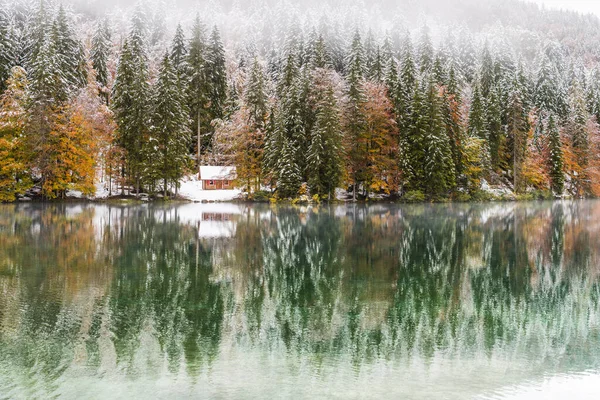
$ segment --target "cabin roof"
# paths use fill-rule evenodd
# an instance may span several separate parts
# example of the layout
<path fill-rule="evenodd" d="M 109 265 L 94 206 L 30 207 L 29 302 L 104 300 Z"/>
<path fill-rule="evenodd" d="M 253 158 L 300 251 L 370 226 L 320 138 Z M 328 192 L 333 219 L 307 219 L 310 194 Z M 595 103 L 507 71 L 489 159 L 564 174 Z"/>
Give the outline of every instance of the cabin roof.
<path fill-rule="evenodd" d="M 200 180 L 230 180 L 235 179 L 236 170 L 234 166 L 200 166 Z"/>

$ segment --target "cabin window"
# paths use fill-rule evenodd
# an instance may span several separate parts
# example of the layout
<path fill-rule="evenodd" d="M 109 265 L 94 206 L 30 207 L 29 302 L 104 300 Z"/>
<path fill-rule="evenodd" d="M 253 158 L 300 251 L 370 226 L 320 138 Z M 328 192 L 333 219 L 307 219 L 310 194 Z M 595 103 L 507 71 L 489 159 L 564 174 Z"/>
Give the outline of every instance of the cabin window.
<path fill-rule="evenodd" d="M 209 180 L 209 185 L 212 185 L 210 186 L 214 185 L 214 181 L 213 180 Z"/>
<path fill-rule="evenodd" d="M 225 187 L 229 186 L 229 181 L 228 180 L 224 180 L 223 183 L 223 184 Z"/>

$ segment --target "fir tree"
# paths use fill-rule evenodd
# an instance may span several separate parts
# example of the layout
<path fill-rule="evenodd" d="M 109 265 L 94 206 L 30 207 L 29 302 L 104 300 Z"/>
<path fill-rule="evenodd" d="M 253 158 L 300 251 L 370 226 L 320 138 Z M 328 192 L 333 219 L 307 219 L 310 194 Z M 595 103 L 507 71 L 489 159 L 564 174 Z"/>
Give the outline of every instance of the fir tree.
<path fill-rule="evenodd" d="M 364 173 L 362 154 L 359 144 L 359 138 L 363 134 L 365 127 L 365 117 L 363 113 L 363 106 L 365 99 L 363 90 L 364 74 L 364 56 L 363 49 L 359 32 L 357 30 L 354 35 L 347 61 L 347 72 L 348 90 L 347 94 L 349 99 L 347 107 L 347 128 L 348 135 L 347 140 L 348 170 L 353 186 L 353 197 L 356 198 L 356 193 L 358 186 L 362 181 L 362 177 Z"/>
<path fill-rule="evenodd" d="M 210 120 L 219 119 L 223 118 L 223 110 L 226 102 L 227 90 L 227 80 L 225 66 L 225 55 L 219 32 L 215 25 L 212 31 L 207 49 L 206 58 L 206 77 L 209 82 L 209 116 Z"/>
<path fill-rule="evenodd" d="M 77 39 L 66 12 L 62 4 L 59 8 L 57 16 L 52 25 L 51 32 L 60 69 L 71 86 L 78 88 L 85 86 L 87 78 L 86 62 L 82 44 Z"/>
<path fill-rule="evenodd" d="M 187 60 L 188 68 L 188 102 L 191 115 L 192 125 L 192 131 L 195 132 L 196 140 L 197 162 L 201 163 L 201 155 L 208 151 L 211 143 L 211 131 L 212 131 L 209 106 L 210 108 L 211 87 L 209 78 L 207 75 L 206 59 L 207 55 L 207 45 L 205 35 L 205 29 L 198 16 L 196 16 L 192 32 Z"/>
<path fill-rule="evenodd" d="M 419 65 L 421 73 L 427 73 L 431 72 L 433 66 L 434 58 L 434 52 L 433 47 L 429 33 L 429 29 L 427 26 L 423 26 L 421 33 L 418 50 L 419 58 Z"/>
<path fill-rule="evenodd" d="M 552 115 L 549 116 L 547 124 L 547 129 L 549 140 L 549 164 L 551 183 L 551 187 L 555 195 L 562 195 L 564 188 L 564 171 L 563 173 L 564 162 L 562 146 L 559 131 Z"/>
<path fill-rule="evenodd" d="M 308 182 L 312 193 L 320 195 L 327 195 L 329 200 L 330 199 L 341 179 L 342 173 L 342 134 L 341 129 L 340 114 L 334 94 L 333 88 L 330 84 L 327 88 L 323 98 L 317 106 L 317 117 L 315 125 L 311 133 L 311 141 L 307 156 L 308 162 L 308 174 L 309 178 Z"/>
<path fill-rule="evenodd" d="M 172 43 L 171 47 L 170 56 L 170 60 L 177 77 L 180 82 L 185 79 L 188 68 L 187 67 L 187 58 L 188 54 L 187 47 L 185 41 L 185 36 L 182 28 L 180 24 L 178 24 L 175 33 Z"/>
<path fill-rule="evenodd" d="M 262 66 L 256 57 L 255 58 L 247 82 L 245 92 L 245 103 L 249 111 L 250 124 L 255 129 L 264 129 L 266 123 L 267 111 L 267 96 L 265 90 L 265 78 Z"/>
<path fill-rule="evenodd" d="M 423 138 L 424 144 L 424 163 L 425 191 L 428 196 L 435 199 L 445 196 L 455 186 L 455 172 L 451 149 L 448 145 L 449 141 L 444 125 L 441 103 L 435 83 L 431 81 L 427 89 L 427 94 L 421 112 L 425 113 L 426 123 L 426 130 Z"/>
<path fill-rule="evenodd" d="M 157 169 L 157 176 L 163 181 L 163 192 L 166 197 L 170 181 L 177 186 L 180 178 L 182 177 L 187 158 L 190 135 L 188 116 L 188 112 L 185 102 L 185 98 L 179 89 L 177 76 L 167 53 L 164 55 L 154 93 L 151 139 L 147 144 L 153 149 L 152 166 Z"/>
<path fill-rule="evenodd" d="M 524 111 L 519 93 L 515 91 L 511 94 L 508 109 L 507 134 L 511 141 L 512 147 L 511 151 L 512 159 L 513 186 L 516 193 L 523 190 L 522 171 L 526 157 L 528 126 L 527 117 Z"/>
<path fill-rule="evenodd" d="M 105 19 L 98 24 L 92 40 L 91 58 L 93 67 L 96 72 L 96 80 L 103 86 L 108 86 L 108 69 L 107 65 L 111 50 L 111 35 L 107 20 Z"/>
<path fill-rule="evenodd" d="M 149 108 L 150 88 L 148 81 L 148 68 L 143 27 L 134 19 L 132 31 L 123 46 L 119 61 L 113 92 L 113 99 L 112 106 L 118 126 L 118 142 L 125 152 L 125 166 L 131 182 L 135 185 L 136 192 L 139 193 L 142 175 L 146 162 L 142 149 L 146 148 L 146 143 L 149 134 L 150 118 Z"/>
<path fill-rule="evenodd" d="M 6 88 L 6 82 L 10 75 L 11 68 L 16 60 L 14 58 L 14 47 L 15 45 L 13 36 L 9 24 L 9 18 L 4 9 L 0 9 L 0 95 Z"/>
<path fill-rule="evenodd" d="M 471 137 L 478 137 L 487 141 L 489 134 L 487 130 L 486 113 L 484 104 L 479 87 L 477 84 L 474 88 L 472 97 L 471 106 L 469 113 L 468 132 Z"/>

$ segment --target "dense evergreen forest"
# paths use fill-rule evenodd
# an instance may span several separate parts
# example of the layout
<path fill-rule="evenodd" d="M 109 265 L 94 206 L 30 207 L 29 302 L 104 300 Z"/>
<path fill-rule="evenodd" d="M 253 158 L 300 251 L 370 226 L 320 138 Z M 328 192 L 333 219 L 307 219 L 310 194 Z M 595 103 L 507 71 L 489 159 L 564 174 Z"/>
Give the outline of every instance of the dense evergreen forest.
<path fill-rule="evenodd" d="M 372 7 L 351 0 L 342 8 L 333 0 L 299 9 L 286 2 L 210 3 L 199 2 L 173 9 L 158 1 L 103 12 L 78 4 L 60 4 L 48 0 L 0 2 L 0 201 L 12 201 L 30 192 L 48 198 L 60 198 L 73 189 L 92 196 L 100 180 L 115 194 L 148 192 L 175 196 L 181 177 L 197 172 L 197 164 L 236 165 L 239 183 L 251 196 L 269 188 L 277 198 L 292 198 L 305 194 L 331 200 L 338 188 L 346 188 L 353 198 L 387 197 L 411 200 L 488 199 L 489 187 L 512 196 L 600 196 L 600 46 L 600 22 L 597 17 L 543 9 L 519 1 L 450 1 L 441 8 L 429 0 L 418 6 L 404 0 L 395 6 L 383 0 Z"/>

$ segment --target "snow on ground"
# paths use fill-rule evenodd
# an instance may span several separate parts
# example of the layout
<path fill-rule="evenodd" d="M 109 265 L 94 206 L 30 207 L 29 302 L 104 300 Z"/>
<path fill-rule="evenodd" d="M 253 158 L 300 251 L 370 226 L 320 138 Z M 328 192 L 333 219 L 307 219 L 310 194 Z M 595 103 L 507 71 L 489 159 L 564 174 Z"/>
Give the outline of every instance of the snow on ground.
<path fill-rule="evenodd" d="M 241 191 L 237 189 L 231 190 L 202 190 L 202 182 L 194 176 L 182 178 L 180 184 L 179 195 L 191 201 L 230 201 L 240 197 Z"/>

